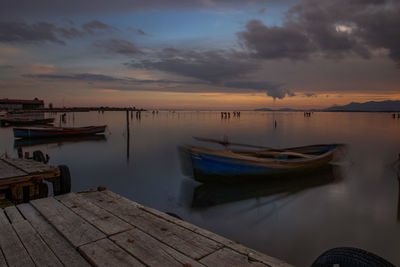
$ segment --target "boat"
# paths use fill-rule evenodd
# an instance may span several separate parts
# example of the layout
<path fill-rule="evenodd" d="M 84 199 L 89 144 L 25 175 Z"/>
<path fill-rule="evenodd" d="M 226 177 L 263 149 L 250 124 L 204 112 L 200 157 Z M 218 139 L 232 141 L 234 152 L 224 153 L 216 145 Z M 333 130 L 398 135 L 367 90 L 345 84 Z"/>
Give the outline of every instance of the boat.
<path fill-rule="evenodd" d="M 221 181 L 225 182 L 240 181 L 255 179 L 264 179 L 270 177 L 280 177 L 297 173 L 302 173 L 327 167 L 333 159 L 344 146 L 341 144 L 319 144 L 313 145 L 280 149 L 267 148 L 263 149 L 251 150 L 219 150 L 194 146 L 185 146 L 181 147 L 181 151 L 184 156 L 183 164 L 186 170 L 191 169 L 192 171 L 191 175 L 196 181 L 203 182 L 217 182 Z M 260 146 L 242 145 L 247 146 L 261 148 Z M 229 144 L 227 141 L 223 141 L 224 145 Z M 241 145 L 236 143 L 230 144 Z"/>
<path fill-rule="evenodd" d="M 4 127 L 5 126 L 9 126 L 14 125 L 18 126 L 19 125 L 36 125 L 40 124 L 44 125 L 47 124 L 51 124 L 53 123 L 55 119 L 53 118 L 34 119 L 28 118 L 3 118 L 1 119 L 0 120 L 0 125 Z"/>
<path fill-rule="evenodd" d="M 101 126 L 97 126 L 75 127 L 69 127 L 71 128 L 63 127 L 52 127 L 30 128 L 13 128 L 14 136 L 16 138 L 42 138 L 55 137 L 78 136 L 83 136 L 100 134 L 104 132 L 107 126 L 103 125 Z"/>

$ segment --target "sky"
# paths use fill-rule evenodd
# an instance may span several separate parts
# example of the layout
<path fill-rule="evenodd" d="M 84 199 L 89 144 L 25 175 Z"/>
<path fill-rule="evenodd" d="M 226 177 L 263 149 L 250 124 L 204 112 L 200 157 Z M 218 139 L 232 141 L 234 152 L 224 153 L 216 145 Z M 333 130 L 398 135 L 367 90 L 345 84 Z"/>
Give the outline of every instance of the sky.
<path fill-rule="evenodd" d="M 104 106 L 183 109 L 234 109 L 277 108 L 321 108 L 353 102 L 400 100 L 400 1 L 395 0 L 140 0 L 3 0 L 0 12 L 0 98 L 41 99 L 56 106 Z"/>

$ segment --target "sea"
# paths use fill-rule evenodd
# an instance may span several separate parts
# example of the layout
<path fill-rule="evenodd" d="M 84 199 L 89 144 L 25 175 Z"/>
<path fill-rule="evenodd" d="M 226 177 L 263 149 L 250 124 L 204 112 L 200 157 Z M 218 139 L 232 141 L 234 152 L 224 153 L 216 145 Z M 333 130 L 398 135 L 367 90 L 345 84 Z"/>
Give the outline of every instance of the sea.
<path fill-rule="evenodd" d="M 24 152 L 42 151 L 50 157 L 49 165 L 68 165 L 72 179 L 72 192 L 78 192 L 104 186 L 108 189 L 136 202 L 166 212 L 173 213 L 184 220 L 259 251 L 297 266 L 310 266 L 317 257 L 327 250 L 338 247 L 354 247 L 363 249 L 381 256 L 396 265 L 400 265 L 400 195 L 399 191 L 400 119 L 393 118 L 391 113 L 347 112 L 314 112 L 308 117 L 301 112 L 241 111 L 240 116 L 221 116 L 221 111 L 142 111 L 140 115 L 135 112 L 116 111 L 96 112 L 67 112 L 63 123 L 60 113 L 46 113 L 45 117 L 54 117 L 56 126 L 68 126 L 107 125 L 106 133 L 102 137 L 24 141 L 14 140 L 12 127 L 0 127 L 0 154 L 17 157 L 17 147 L 22 146 Z M 304 176 L 295 174 L 291 177 L 259 182 L 244 181 L 240 186 L 231 185 L 209 185 L 196 182 L 184 166 L 180 146 L 191 145 L 220 149 L 228 149 L 216 143 L 198 141 L 192 137 L 201 137 L 276 148 L 283 148 L 317 144 L 337 143 L 346 145 L 345 149 L 329 170 Z"/>

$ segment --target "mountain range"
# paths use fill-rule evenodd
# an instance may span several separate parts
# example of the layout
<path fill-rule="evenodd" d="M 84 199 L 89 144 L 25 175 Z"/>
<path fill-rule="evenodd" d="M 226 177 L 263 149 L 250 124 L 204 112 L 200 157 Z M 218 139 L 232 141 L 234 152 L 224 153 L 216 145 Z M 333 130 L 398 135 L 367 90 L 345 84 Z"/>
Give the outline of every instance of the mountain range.
<path fill-rule="evenodd" d="M 386 101 L 373 101 L 362 103 L 353 102 L 349 104 L 341 106 L 336 105 L 328 108 L 322 109 L 307 109 L 309 110 L 301 109 L 292 109 L 288 108 L 276 109 L 264 108 L 256 109 L 256 111 L 333 111 L 340 112 L 338 111 L 345 112 L 400 112 L 400 100 L 388 100 Z"/>

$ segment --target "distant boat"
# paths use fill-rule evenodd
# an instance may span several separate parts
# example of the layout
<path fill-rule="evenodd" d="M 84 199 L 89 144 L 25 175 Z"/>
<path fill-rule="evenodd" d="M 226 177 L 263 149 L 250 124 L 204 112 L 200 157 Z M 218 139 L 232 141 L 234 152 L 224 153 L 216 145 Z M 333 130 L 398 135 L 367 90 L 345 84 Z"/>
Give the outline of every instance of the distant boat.
<path fill-rule="evenodd" d="M 182 147 L 182 151 L 189 157 L 189 162 L 193 171 L 192 175 L 194 179 L 200 182 L 233 181 L 241 181 L 255 179 L 265 178 L 278 175 L 282 176 L 286 174 L 300 173 L 310 171 L 327 167 L 337 153 L 344 145 L 338 144 L 321 144 L 314 145 L 281 149 L 245 150 L 219 150 L 190 146 Z"/>
<path fill-rule="evenodd" d="M 71 128 L 59 127 L 53 127 L 31 128 L 13 128 L 14 136 L 16 138 L 40 138 L 55 137 L 78 136 L 83 136 L 99 134 L 104 132 L 107 126 L 103 125 L 104 126 L 98 126 L 76 127 Z"/>
<path fill-rule="evenodd" d="M 32 125 L 45 124 L 49 124 L 53 123 L 55 119 L 53 118 L 38 119 L 26 118 L 6 118 L 6 117 L 0 119 L 0 125 L 2 126 L 21 125 Z"/>

